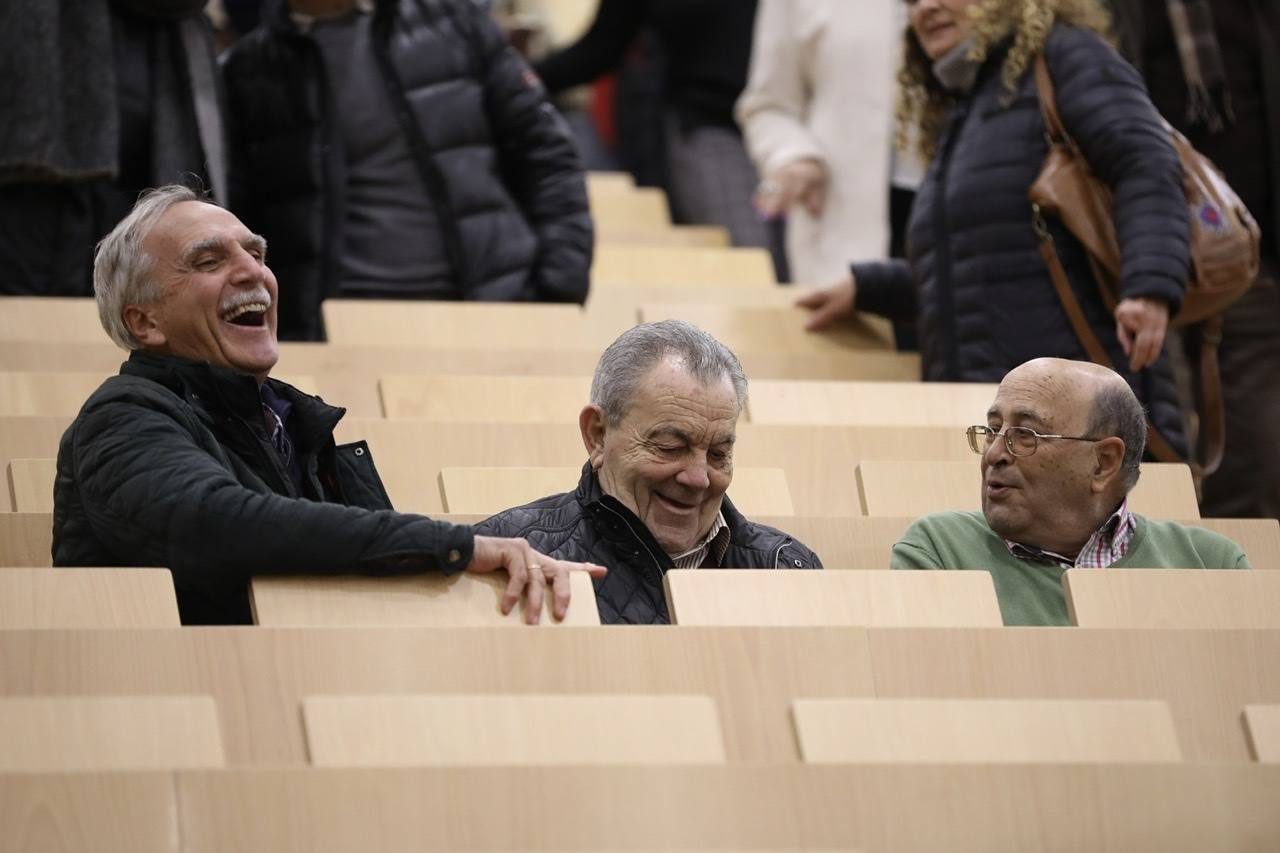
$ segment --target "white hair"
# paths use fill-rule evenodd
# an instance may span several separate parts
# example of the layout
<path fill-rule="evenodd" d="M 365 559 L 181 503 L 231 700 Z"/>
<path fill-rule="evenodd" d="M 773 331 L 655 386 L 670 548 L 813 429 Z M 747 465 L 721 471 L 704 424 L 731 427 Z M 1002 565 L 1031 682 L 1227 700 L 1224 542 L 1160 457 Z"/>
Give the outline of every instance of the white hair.
<path fill-rule="evenodd" d="M 141 345 L 133 335 L 122 317 L 126 306 L 151 304 L 162 297 L 161 288 L 152 276 L 154 260 L 143 248 L 143 243 L 159 219 L 173 206 L 182 202 L 203 200 L 196 192 L 182 185 L 168 185 L 144 193 L 131 210 L 96 247 L 93 274 L 95 296 L 101 323 L 108 334 L 116 344 L 127 350 L 141 349 Z"/>

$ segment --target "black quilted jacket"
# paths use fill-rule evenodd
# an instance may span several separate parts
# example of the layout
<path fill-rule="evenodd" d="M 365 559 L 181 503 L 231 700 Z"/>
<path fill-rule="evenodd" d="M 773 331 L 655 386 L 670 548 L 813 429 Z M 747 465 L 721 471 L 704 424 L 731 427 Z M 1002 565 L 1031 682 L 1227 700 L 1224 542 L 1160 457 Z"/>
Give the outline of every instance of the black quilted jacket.
<path fill-rule="evenodd" d="M 999 74 L 1003 51 L 984 64 L 973 93 L 956 106 L 917 196 L 909 225 L 908 261 L 854 264 L 859 309 L 900 319 L 918 315 L 925 380 L 998 382 L 1008 370 L 1032 358 L 1047 356 L 1087 359 L 1060 304 L 1039 251 L 1027 194 L 1044 162 L 1047 144 L 1032 72 L 1025 74 L 1010 105 L 1000 103 L 1005 90 Z M 1189 267 L 1189 223 L 1178 160 L 1137 72 L 1092 32 L 1059 25 L 1050 35 L 1046 53 L 1063 121 L 1095 172 L 1112 188 L 1115 219 L 1123 255 L 1122 295 L 1163 298 L 1175 313 L 1181 302 Z M 1102 303 L 1081 246 L 1057 221 L 1049 225 L 1078 299 L 1115 365 L 1147 406 L 1158 429 L 1178 450 L 1185 450 L 1185 439 L 1168 355 L 1137 375 L 1131 374 L 1115 333 L 1115 322 Z"/>
<path fill-rule="evenodd" d="M 471 560 L 472 529 L 393 512 L 365 442 L 336 446 L 331 433 L 345 411 L 270 379 L 276 393 L 293 404 L 289 428 L 303 463 L 305 494 L 300 496 L 268 439 L 256 380 L 249 376 L 183 359 L 135 352 L 118 375 L 109 379 L 90 397 L 60 442 L 55 489 L 53 560 L 55 566 L 161 566 L 172 570 L 183 623 L 250 623 L 247 583 L 256 574 L 398 574 L 436 570 L 458 572 Z"/>
<path fill-rule="evenodd" d="M 379 0 L 372 29 L 377 59 L 442 229 L 445 254 L 454 270 L 454 288 L 438 298 L 463 300 L 585 302 L 592 249 L 592 230 L 583 174 L 567 126 L 547 100 L 544 88 L 473 0 Z M 335 293 L 345 184 L 342 145 L 319 47 L 291 21 L 285 0 L 271 0 L 264 23 L 237 43 L 223 63 L 232 158 L 232 209 L 244 222 L 270 240 L 272 268 L 280 284 L 280 330 L 282 338 L 318 339 L 321 335 L 320 302 Z"/>
<path fill-rule="evenodd" d="M 608 575 L 594 582 L 601 621 L 607 624 L 669 624 L 662 577 L 674 564 L 641 521 L 619 501 L 603 493 L 589 462 L 584 466 L 578 490 L 548 497 L 495 515 L 476 526 L 476 534 L 526 538 L 535 549 L 558 559 L 592 562 L 608 567 Z M 750 522 L 738 513 L 726 496 L 722 503 L 722 512 L 730 530 L 730 544 L 723 563 L 726 568 L 758 568 L 821 569 L 821 561 L 810 549 L 777 529 Z"/>

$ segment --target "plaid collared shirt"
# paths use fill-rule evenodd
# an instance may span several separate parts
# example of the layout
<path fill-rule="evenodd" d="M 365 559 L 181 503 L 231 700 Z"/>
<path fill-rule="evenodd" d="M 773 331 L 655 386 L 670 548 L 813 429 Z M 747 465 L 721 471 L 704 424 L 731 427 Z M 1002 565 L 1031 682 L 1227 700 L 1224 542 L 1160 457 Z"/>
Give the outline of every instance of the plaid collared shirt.
<path fill-rule="evenodd" d="M 721 511 L 716 517 L 707 536 L 701 544 L 690 550 L 672 557 L 675 568 L 684 569 L 707 567 L 720 567 L 727 552 L 730 540 L 730 531 Z"/>
<path fill-rule="evenodd" d="M 1106 568 L 1123 558 L 1127 552 L 1136 528 L 1135 517 L 1127 508 L 1127 498 L 1120 506 L 1088 540 L 1074 559 L 1045 549 L 1020 544 L 1006 539 L 1005 544 L 1013 555 L 1021 559 L 1044 562 L 1069 568 Z"/>

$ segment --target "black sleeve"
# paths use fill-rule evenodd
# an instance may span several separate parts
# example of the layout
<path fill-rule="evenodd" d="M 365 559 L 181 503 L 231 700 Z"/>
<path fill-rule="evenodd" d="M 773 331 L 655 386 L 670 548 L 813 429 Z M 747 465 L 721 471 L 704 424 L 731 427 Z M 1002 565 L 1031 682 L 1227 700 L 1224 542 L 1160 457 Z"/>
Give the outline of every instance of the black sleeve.
<path fill-rule="evenodd" d="M 1190 271 L 1190 221 L 1180 161 L 1161 118 L 1149 98 L 1140 75 L 1100 37 L 1088 31 L 1071 27 L 1056 27 L 1045 50 L 1062 120 L 1069 135 L 1075 140 L 1093 172 L 1111 188 L 1114 219 L 1122 257 L 1121 298 L 1152 297 L 1167 300 L 1172 315 L 1180 307 Z"/>
<path fill-rule="evenodd" d="M 241 485 L 218 458 L 199 446 L 188 426 L 168 413 L 134 402 L 110 402 L 84 410 L 69 438 L 72 478 L 94 535 L 122 564 L 170 567 L 177 587 L 219 594 L 242 588 L 250 576 L 276 574 L 402 574 L 436 570 L 451 574 L 465 568 L 472 555 L 472 529 L 388 510 L 376 511 L 260 493 Z"/>
<path fill-rule="evenodd" d="M 587 295 L 593 246 L 593 234 L 584 173 L 566 122 L 548 100 L 545 90 L 522 58 L 506 42 L 498 26 L 474 6 L 468 24 L 482 53 L 486 109 L 501 159 L 505 181 L 539 240 L 539 255 L 530 275 L 537 301 L 584 303 Z"/>
<path fill-rule="evenodd" d="M 900 259 L 856 263 L 851 266 L 856 285 L 856 310 L 883 316 L 896 321 L 915 320 L 917 310 L 916 293 L 908 262 Z"/>
<path fill-rule="evenodd" d="M 573 44 L 551 55 L 534 66 L 549 92 L 557 93 L 566 89 L 591 82 L 619 65 L 628 47 L 638 34 L 647 13 L 648 0 L 601 0 L 595 18 L 587 31 Z"/>

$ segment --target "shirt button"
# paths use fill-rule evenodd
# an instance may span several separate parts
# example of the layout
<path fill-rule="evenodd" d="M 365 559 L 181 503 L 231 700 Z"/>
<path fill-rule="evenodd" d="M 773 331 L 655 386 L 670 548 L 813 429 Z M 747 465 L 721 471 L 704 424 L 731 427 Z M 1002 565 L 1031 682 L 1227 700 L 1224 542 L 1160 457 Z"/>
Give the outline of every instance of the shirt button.
<path fill-rule="evenodd" d="M 363 447 L 358 447 L 354 449 L 354 455 L 358 457 L 363 456 L 365 452 Z"/>
<path fill-rule="evenodd" d="M 452 549 L 447 553 L 447 558 L 448 562 L 457 562 L 461 557 L 461 552 L 457 549 Z"/>

